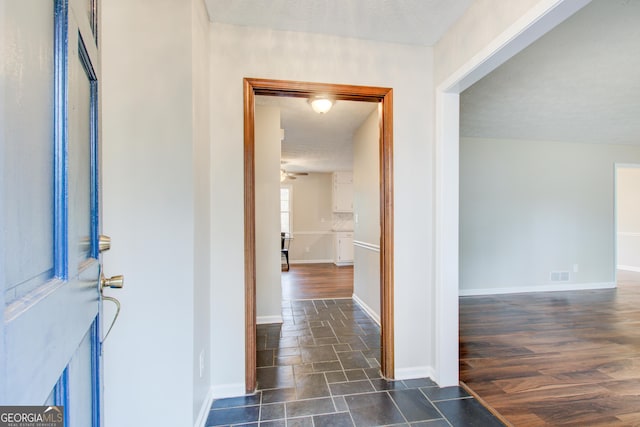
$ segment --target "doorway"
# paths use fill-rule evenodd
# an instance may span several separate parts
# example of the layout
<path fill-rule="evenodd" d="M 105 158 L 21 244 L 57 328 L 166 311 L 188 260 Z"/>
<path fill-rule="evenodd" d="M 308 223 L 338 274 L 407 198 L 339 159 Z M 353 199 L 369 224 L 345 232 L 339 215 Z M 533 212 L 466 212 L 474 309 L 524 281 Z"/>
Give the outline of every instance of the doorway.
<path fill-rule="evenodd" d="M 336 100 L 375 102 L 379 105 L 379 121 L 380 137 L 379 148 L 380 170 L 380 288 L 381 328 L 381 370 L 384 377 L 393 378 L 394 373 L 393 342 L 393 166 L 392 89 L 386 88 L 287 81 L 245 78 L 244 83 L 244 183 L 245 275 L 245 384 L 247 392 L 253 392 L 256 387 L 256 285 L 255 208 L 255 96 L 259 95 L 307 98 L 317 94 L 327 95 Z"/>
<path fill-rule="evenodd" d="M 435 369 L 440 387 L 457 385 L 459 381 L 459 247 L 459 173 L 460 93 L 478 81 L 587 4 L 590 0 L 571 1 L 563 0 L 531 11 L 511 26 L 495 36 L 494 41 L 480 50 L 471 58 L 458 58 L 467 61 L 436 86 L 435 175 L 435 240 L 434 244 L 435 260 L 434 284 L 435 288 Z"/>
<path fill-rule="evenodd" d="M 640 185 L 640 164 L 616 164 L 615 171 L 615 209 L 616 271 L 640 272 L 640 203 L 637 196 Z"/>
<path fill-rule="evenodd" d="M 263 258 L 272 259 L 269 248 L 275 246 L 277 206 L 275 202 L 277 189 L 276 170 L 279 161 L 280 190 L 281 276 L 282 301 L 303 299 L 354 298 L 362 308 L 366 307 L 375 314 L 374 319 L 379 319 L 379 242 L 380 238 L 379 201 L 379 114 L 377 102 L 339 101 L 332 103 L 329 113 L 314 112 L 307 98 L 256 96 L 255 116 L 256 148 L 256 183 L 257 306 L 258 325 L 280 313 L 280 299 L 275 285 L 275 262 L 263 262 Z M 276 151 L 280 153 L 279 159 L 275 158 Z"/>

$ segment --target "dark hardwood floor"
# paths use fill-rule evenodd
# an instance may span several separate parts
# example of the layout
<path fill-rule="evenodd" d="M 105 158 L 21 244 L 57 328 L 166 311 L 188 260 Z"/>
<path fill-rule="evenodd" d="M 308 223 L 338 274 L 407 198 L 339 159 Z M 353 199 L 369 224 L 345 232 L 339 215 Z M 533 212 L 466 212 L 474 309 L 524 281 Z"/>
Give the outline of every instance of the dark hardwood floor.
<path fill-rule="evenodd" d="M 353 266 L 343 266 L 339 267 L 330 263 L 322 264 L 299 264 L 291 265 L 289 271 L 282 271 L 281 282 L 282 284 L 283 300 L 313 299 L 324 299 L 351 298 L 353 294 Z"/>
<path fill-rule="evenodd" d="M 488 296 L 484 297 L 461 297 L 460 302 L 460 377 L 471 389 L 515 426 L 640 426 L 640 273 L 619 272 L 618 289 L 604 290 Z"/>

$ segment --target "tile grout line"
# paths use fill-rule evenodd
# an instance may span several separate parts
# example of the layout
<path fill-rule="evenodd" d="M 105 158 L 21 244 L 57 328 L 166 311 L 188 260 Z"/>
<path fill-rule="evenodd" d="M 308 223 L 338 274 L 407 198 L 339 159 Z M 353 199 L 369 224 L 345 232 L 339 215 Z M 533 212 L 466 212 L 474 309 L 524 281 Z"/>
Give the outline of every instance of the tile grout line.
<path fill-rule="evenodd" d="M 384 391 L 391 400 L 398 411 L 407 424 L 411 424 L 410 423 L 402 411 L 399 407 L 397 403 L 389 391 Z"/>
<path fill-rule="evenodd" d="M 356 427 L 356 423 L 348 403 L 346 400 L 347 399 L 343 397 L 343 399 L 345 402 L 346 408 L 347 406 L 347 411 L 354 427 L 355 425 Z"/>
<path fill-rule="evenodd" d="M 288 427 L 287 407 L 287 403 L 283 401 L 284 411 L 285 427 Z M 296 389 L 295 387 L 294 392 L 296 395 L 296 399 L 297 397 L 297 388 Z"/>
<path fill-rule="evenodd" d="M 456 400 L 463 400 L 474 399 L 474 397 L 472 396 L 461 396 L 456 398 L 452 398 L 433 400 L 429 400 L 433 403 L 442 402 L 446 402 Z"/>
<path fill-rule="evenodd" d="M 431 404 L 435 409 L 450 426 L 452 426 L 451 422 L 450 421 L 434 403 L 423 391 L 422 388 L 417 388 L 417 389 L 427 400 L 427 401 L 431 403 Z"/>
<path fill-rule="evenodd" d="M 316 425 L 315 417 L 348 413 L 352 424 L 357 425 L 346 397 L 385 393 L 391 400 L 405 422 L 411 424 L 390 392 L 396 389 L 387 387 L 395 381 L 389 381 L 378 389 L 372 381 L 379 378 L 371 378 L 368 369 L 379 369 L 379 365 L 371 367 L 371 363 L 375 358 L 368 359 L 364 353 L 374 350 L 363 339 L 374 331 L 379 336 L 380 331 L 370 328 L 368 323 L 371 319 L 365 312 L 362 318 L 360 312 L 355 310 L 348 317 L 346 311 L 351 309 L 345 304 L 327 303 L 333 299 L 326 299 L 319 303 L 307 304 L 295 307 L 291 306 L 288 310 L 292 315 L 288 323 L 304 327 L 293 331 L 309 334 L 311 341 L 303 346 L 301 339 L 308 336 L 296 335 L 296 342 L 300 360 L 300 364 L 281 365 L 291 367 L 293 380 L 294 400 L 283 400 L 285 426 L 291 425 L 287 408 L 293 402 L 303 402 L 329 398 L 333 408 L 330 412 L 314 413 L 314 403 L 309 404 L 311 413 L 290 418 L 295 419 L 311 418 L 311 427 Z M 304 374 L 322 374 L 318 379 L 322 378 L 328 389 L 328 396 L 321 396 L 299 399 L 297 380 Z M 304 363 L 301 349 L 305 347 L 318 347 L 330 345 L 336 360 Z M 400 390 L 418 390 L 434 408 L 436 412 L 448 426 L 452 425 L 450 421 L 434 403 L 454 400 L 473 399 L 473 396 L 463 396 L 455 398 L 435 400 L 430 399 L 423 390 L 424 386 L 410 387 L 402 380 L 396 382 L 406 388 Z M 346 384 L 365 381 L 372 390 L 345 394 L 334 394 L 331 385 Z M 366 360 L 367 367 L 352 367 L 347 370 L 339 354 L 349 352 Z M 341 342 L 342 335 L 338 335 L 336 328 L 356 329 L 351 332 L 361 348 L 355 350 L 350 342 Z M 315 338 L 312 326 L 317 327 L 328 327 L 333 336 Z M 328 364 L 337 361 L 340 369 L 315 371 L 315 364 Z M 341 373 L 344 380 L 330 383 L 327 375 L 332 372 Z M 258 422 L 262 424 L 264 397 L 261 390 Z M 276 355 L 280 347 L 279 343 L 277 348 L 273 349 L 272 362 L 273 367 L 279 367 Z M 311 365 L 311 372 L 302 372 L 308 368 L 297 370 L 293 367 Z M 344 402 L 344 408 L 338 410 L 337 398 Z M 347 376 L 347 371 L 353 371 L 353 381 Z M 335 346 L 341 346 L 345 351 L 337 351 Z M 360 373 L 355 371 L 364 372 L 365 378 L 359 378 Z M 280 418 L 263 422 L 280 421 Z M 294 311 L 304 314 L 293 315 Z M 336 341 L 330 344 L 322 341 Z M 320 358 L 314 355 L 311 359 Z M 351 338 L 348 331 L 346 337 Z M 342 390 L 350 390 L 348 386 Z M 322 369 L 331 367 L 326 365 Z M 283 332 L 281 328 L 280 339 Z M 272 390 L 282 389 L 278 387 Z M 433 387 L 438 388 L 436 383 Z"/>

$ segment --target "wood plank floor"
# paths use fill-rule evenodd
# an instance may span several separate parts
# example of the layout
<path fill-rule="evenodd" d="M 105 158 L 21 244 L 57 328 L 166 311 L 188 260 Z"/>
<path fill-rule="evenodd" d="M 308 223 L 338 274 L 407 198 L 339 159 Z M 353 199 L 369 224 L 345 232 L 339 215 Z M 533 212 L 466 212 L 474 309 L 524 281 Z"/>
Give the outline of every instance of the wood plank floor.
<path fill-rule="evenodd" d="M 467 385 L 515 426 L 640 426 L 640 273 L 619 272 L 618 289 L 606 290 L 489 296 L 483 297 L 461 297 L 460 302 L 460 377 Z"/>
<path fill-rule="evenodd" d="M 291 265 L 289 271 L 281 271 L 282 296 L 283 300 L 310 299 L 324 299 L 351 298 L 353 294 L 353 266 L 343 266 L 339 267 L 331 263 L 321 264 L 299 264 Z"/>

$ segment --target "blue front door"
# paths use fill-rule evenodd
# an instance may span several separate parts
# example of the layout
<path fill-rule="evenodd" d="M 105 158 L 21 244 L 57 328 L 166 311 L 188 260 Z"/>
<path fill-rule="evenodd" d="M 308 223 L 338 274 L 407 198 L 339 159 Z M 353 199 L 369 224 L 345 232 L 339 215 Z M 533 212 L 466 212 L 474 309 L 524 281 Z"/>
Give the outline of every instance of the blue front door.
<path fill-rule="evenodd" d="M 98 238 L 100 226 L 99 207 L 99 95 L 100 60 L 98 47 L 97 2 L 93 0 L 21 0 L 4 2 L 0 8 L 0 56 L 3 62 L 0 112 L 2 139 L 1 157 L 2 163 L 0 194 L 2 205 L 0 212 L 0 316 L 3 320 L 0 330 L 0 405 L 65 405 L 66 427 L 100 426 L 100 268 Z"/>

